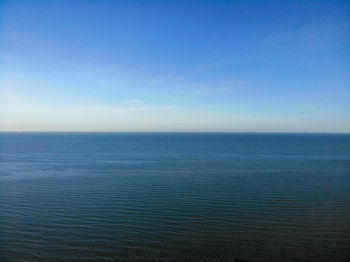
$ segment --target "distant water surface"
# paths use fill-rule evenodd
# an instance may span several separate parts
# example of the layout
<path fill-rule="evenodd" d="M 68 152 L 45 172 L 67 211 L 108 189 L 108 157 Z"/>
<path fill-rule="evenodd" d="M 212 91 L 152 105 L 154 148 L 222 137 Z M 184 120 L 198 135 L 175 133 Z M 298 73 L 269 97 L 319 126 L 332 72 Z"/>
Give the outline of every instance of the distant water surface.
<path fill-rule="evenodd" d="M 233 261 L 237 260 L 260 261 L 349 261 L 350 253 L 350 135 L 320 134 L 270 134 L 176 133 L 0 133 L 0 261 Z"/>

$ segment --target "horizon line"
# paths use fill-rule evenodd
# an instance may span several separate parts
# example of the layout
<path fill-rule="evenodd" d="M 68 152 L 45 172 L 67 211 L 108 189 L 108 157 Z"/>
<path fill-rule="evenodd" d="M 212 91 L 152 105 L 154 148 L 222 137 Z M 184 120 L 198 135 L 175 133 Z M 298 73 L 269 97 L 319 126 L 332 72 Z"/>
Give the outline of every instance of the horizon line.
<path fill-rule="evenodd" d="M 208 134 L 212 133 L 216 133 L 239 134 L 349 134 L 350 136 L 350 131 L 346 132 L 346 131 L 294 131 L 80 131 L 74 130 L 76 131 L 26 131 L 13 131 L 15 130 L 6 131 L 0 130 L 0 133 L 141 133 L 190 133 L 208 133 Z"/>

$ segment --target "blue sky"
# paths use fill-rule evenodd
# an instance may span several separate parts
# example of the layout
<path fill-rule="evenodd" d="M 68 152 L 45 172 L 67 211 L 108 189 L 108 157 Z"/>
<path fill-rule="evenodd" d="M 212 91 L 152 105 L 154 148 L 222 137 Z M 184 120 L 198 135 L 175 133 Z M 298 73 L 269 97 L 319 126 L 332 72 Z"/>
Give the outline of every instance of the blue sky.
<path fill-rule="evenodd" d="M 5 131 L 210 131 L 263 132 L 350 132 L 350 43 L 349 33 L 350 3 L 342 1 L 247 1 L 0 1 L 0 67 L 0 130 Z"/>

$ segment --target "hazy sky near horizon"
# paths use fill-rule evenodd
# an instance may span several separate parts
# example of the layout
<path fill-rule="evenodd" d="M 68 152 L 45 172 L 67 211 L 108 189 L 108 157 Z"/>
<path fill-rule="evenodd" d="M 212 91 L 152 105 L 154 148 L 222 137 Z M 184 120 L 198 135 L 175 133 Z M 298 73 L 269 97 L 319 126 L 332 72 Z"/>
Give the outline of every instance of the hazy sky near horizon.
<path fill-rule="evenodd" d="M 212 131 L 287 132 L 299 131 L 318 132 L 350 132 L 350 40 L 349 36 L 350 2 L 344 1 L 132 1 L 0 1 L 0 67 L 0 130 L 5 131 Z"/>

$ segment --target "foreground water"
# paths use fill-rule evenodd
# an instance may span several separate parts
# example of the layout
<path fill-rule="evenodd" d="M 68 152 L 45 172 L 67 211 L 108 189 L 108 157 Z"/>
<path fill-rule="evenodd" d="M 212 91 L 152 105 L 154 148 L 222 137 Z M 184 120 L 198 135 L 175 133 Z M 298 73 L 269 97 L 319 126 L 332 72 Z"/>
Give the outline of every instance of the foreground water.
<path fill-rule="evenodd" d="M 0 138 L 0 205 L 0 261 L 233 261 L 237 260 L 258 261 L 348 261 L 350 246 L 350 135 L 282 134 L 192 134 L 72 133 L 1 133 Z"/>

